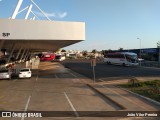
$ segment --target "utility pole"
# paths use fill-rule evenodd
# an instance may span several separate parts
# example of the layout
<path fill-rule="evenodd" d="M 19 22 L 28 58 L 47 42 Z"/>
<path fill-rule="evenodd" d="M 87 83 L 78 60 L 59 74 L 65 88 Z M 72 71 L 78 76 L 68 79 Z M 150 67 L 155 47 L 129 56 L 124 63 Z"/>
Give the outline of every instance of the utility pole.
<path fill-rule="evenodd" d="M 141 39 L 140 38 L 136 38 L 140 40 L 140 54 L 139 52 L 140 61 L 139 62 L 141 67 Z"/>
<path fill-rule="evenodd" d="M 158 61 L 160 67 L 160 41 L 157 42 L 158 54 Z"/>
<path fill-rule="evenodd" d="M 96 81 L 95 76 L 95 69 L 96 63 L 96 59 L 94 58 L 95 59 L 91 59 L 91 65 L 93 69 L 93 83 L 97 82 Z"/>

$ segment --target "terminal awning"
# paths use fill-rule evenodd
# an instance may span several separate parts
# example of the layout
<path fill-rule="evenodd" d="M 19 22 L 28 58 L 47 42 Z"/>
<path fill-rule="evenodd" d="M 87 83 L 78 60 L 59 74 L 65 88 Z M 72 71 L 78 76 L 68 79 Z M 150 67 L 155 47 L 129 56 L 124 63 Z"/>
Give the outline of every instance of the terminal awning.
<path fill-rule="evenodd" d="M 14 43 L 15 45 L 15 49 L 17 49 L 17 51 L 20 47 L 29 49 L 37 51 L 51 50 L 54 51 L 60 48 L 65 47 L 72 44 L 85 40 L 85 23 L 83 22 L 74 22 L 46 21 L 26 20 L 0 19 L 0 43 L 3 39 L 5 41 L 3 47 L 1 48 L 7 49 L 11 49 Z"/>

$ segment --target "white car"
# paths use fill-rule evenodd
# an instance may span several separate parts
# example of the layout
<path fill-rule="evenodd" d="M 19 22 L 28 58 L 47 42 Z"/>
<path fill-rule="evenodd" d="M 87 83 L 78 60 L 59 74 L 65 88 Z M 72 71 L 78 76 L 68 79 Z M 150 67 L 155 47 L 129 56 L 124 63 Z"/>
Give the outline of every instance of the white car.
<path fill-rule="evenodd" d="M 55 57 L 54 61 L 59 61 L 57 62 L 64 61 L 66 59 L 64 55 L 59 54 L 58 53 Z"/>
<path fill-rule="evenodd" d="M 9 69 L 2 69 L 4 70 L 0 70 L 0 79 L 11 79 L 12 75 L 12 71 Z"/>
<path fill-rule="evenodd" d="M 19 78 L 31 78 L 32 73 L 30 69 L 31 68 L 22 68 L 19 73 Z"/>
<path fill-rule="evenodd" d="M 141 58 L 138 58 L 139 63 L 140 62 L 143 62 L 145 60 Z"/>

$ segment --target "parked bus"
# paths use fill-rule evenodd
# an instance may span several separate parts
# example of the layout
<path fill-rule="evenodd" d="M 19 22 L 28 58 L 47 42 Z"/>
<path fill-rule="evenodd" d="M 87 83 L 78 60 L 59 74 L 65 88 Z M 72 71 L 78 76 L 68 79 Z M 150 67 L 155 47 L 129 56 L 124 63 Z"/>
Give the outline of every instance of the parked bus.
<path fill-rule="evenodd" d="M 104 62 L 108 64 L 114 64 L 126 66 L 136 66 L 140 63 L 138 63 L 138 58 L 136 53 L 128 52 L 117 52 L 115 53 L 109 53 L 104 56 Z"/>
<path fill-rule="evenodd" d="M 40 57 L 41 61 L 51 61 L 55 59 L 55 54 L 51 53 L 46 53 L 48 54 L 42 54 L 41 59 Z"/>

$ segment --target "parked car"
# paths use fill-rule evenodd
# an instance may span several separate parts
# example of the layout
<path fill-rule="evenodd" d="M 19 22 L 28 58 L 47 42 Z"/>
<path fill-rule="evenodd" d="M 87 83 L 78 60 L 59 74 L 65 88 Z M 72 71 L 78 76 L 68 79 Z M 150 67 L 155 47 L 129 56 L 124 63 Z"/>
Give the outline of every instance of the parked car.
<path fill-rule="evenodd" d="M 0 70 L 0 79 L 9 79 L 9 81 L 12 77 L 12 70 L 8 69 L 4 69 Z"/>
<path fill-rule="evenodd" d="M 58 53 L 55 57 L 54 61 L 59 61 L 57 62 L 64 61 L 66 59 L 64 55 L 59 54 Z"/>
<path fill-rule="evenodd" d="M 145 60 L 141 58 L 138 58 L 139 63 L 140 62 L 143 62 Z"/>
<path fill-rule="evenodd" d="M 29 69 L 31 68 L 22 68 L 19 73 L 19 78 L 31 78 L 32 74 L 31 70 Z"/>

